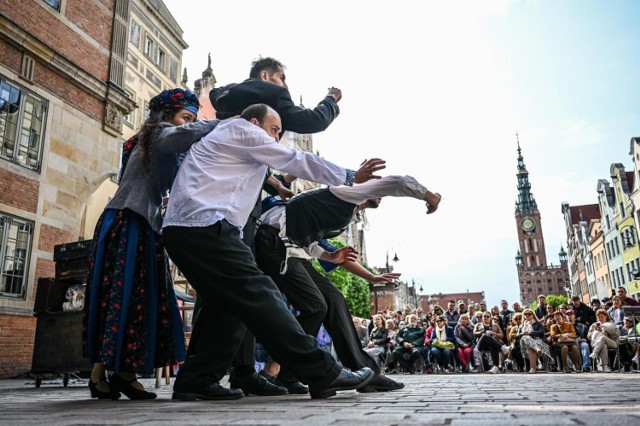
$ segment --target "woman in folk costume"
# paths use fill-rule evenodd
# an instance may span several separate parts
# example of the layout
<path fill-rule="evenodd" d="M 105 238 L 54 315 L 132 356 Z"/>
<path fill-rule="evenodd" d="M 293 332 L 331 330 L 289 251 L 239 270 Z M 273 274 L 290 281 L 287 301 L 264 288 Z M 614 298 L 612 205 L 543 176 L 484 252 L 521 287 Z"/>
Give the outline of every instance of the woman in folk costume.
<path fill-rule="evenodd" d="M 168 260 L 160 233 L 162 221 L 161 210 L 163 198 L 167 195 L 177 171 L 179 154 L 186 152 L 190 146 L 212 130 L 219 121 L 196 121 L 199 105 L 196 95 L 190 91 L 177 88 L 163 91 L 149 102 L 149 115 L 138 133 L 124 144 L 119 186 L 116 193 L 103 212 L 95 228 L 87 286 L 83 328 L 83 352 L 94 365 L 89 383 L 92 398 L 107 399 L 118 399 L 123 392 L 129 399 L 153 399 L 157 394 L 146 391 L 136 378 L 136 373 L 149 374 L 159 367 L 178 363 L 185 358 L 185 344 L 181 319 L 168 266 Z M 114 373 L 107 379 L 106 370 Z"/>

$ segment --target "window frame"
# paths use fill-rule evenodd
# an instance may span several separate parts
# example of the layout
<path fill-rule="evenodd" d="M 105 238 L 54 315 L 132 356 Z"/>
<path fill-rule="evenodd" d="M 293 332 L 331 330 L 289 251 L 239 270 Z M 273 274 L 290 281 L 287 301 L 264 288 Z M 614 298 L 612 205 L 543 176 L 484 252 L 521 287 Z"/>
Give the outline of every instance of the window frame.
<path fill-rule="evenodd" d="M 48 101 L 0 74 L 0 97 L 6 84 L 9 88 L 10 105 L 12 101 L 11 96 L 14 90 L 18 92 L 17 115 L 14 123 L 10 123 L 10 106 L 5 110 L 0 108 L 0 158 L 39 173 L 41 169 L 44 151 L 45 133 L 48 109 Z M 13 137 L 7 137 L 8 122 L 15 126 Z M 40 119 L 40 125 L 38 129 L 34 129 L 33 122 Z M 27 111 L 27 103 L 32 103 L 32 111 Z M 40 111 L 35 111 L 36 102 L 39 106 Z M 34 142 L 34 135 L 39 136 Z M 25 127 L 28 121 L 32 123 Z"/>
<path fill-rule="evenodd" d="M 150 59 L 155 63 L 154 53 L 156 49 L 155 48 L 156 41 L 155 41 L 153 37 L 151 37 L 149 33 L 145 33 L 143 52 L 145 56 Z"/>
<path fill-rule="evenodd" d="M 167 54 L 165 50 L 158 46 L 155 53 L 155 60 L 154 62 L 157 67 L 162 70 L 164 75 L 165 70 L 165 66 L 167 61 Z"/>
<path fill-rule="evenodd" d="M 59 12 L 61 11 L 62 1 L 64 0 L 45 0 L 43 1 L 56 11 Z"/>
<path fill-rule="evenodd" d="M 142 28 L 140 24 L 134 19 L 131 19 L 131 22 L 129 32 L 129 42 L 135 46 L 138 50 L 140 48 L 140 44 L 142 32 Z"/>
<path fill-rule="evenodd" d="M 20 299 L 26 300 L 27 291 L 33 241 L 33 235 L 35 223 L 31 221 L 11 215 L 5 213 L 0 211 L 0 298 Z M 13 275 L 7 275 L 6 266 L 9 262 L 8 258 L 12 258 L 11 262 L 21 262 L 23 265 L 19 286 L 19 291 L 15 291 L 11 292 L 3 291 L 3 287 L 10 276 L 15 279 L 19 277 L 14 274 L 16 270 L 14 265 Z M 7 254 L 11 235 L 11 227 L 14 223 L 23 228 L 16 231 L 15 245 L 13 254 Z M 19 241 L 18 236 L 21 231 L 28 239 L 22 242 L 25 246 L 22 248 L 18 248 Z M 18 258 L 18 250 L 24 250 L 24 258 Z M 16 284 L 11 284 L 12 288 Z"/>

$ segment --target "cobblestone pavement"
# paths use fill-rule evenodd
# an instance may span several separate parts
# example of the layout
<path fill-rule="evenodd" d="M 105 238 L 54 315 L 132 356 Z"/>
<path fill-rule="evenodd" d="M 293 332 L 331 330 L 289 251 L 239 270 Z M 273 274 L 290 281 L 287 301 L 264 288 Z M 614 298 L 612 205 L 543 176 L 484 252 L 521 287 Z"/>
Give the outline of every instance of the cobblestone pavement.
<path fill-rule="evenodd" d="M 428 375 L 396 375 L 390 376 L 406 384 L 405 389 L 388 393 L 360 394 L 354 391 L 342 392 L 328 400 L 313 400 L 303 395 L 272 397 L 246 397 L 236 401 L 218 402 L 214 401 L 180 402 L 171 400 L 171 385 L 164 384 L 157 390 L 159 398 L 151 401 L 129 401 L 124 397 L 119 402 L 90 400 L 86 380 L 71 380 L 68 387 L 63 387 L 61 379 L 43 380 L 41 387 L 36 389 L 34 380 L 0 380 L 0 425 L 52 425 L 107 424 L 130 425 L 197 425 L 380 425 L 458 425 L 462 424 L 485 425 L 640 425 L 640 374 L 629 373 L 595 374 L 566 374 L 552 373 L 535 375 L 508 373 L 495 375 L 484 374 Z M 146 379 L 142 382 L 151 390 L 154 380 Z"/>

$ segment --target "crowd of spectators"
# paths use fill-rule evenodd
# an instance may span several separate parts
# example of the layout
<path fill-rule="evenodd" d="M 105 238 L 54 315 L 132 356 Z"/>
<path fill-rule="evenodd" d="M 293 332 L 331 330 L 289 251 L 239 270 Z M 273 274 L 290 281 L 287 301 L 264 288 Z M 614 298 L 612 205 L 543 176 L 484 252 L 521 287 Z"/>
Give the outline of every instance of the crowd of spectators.
<path fill-rule="evenodd" d="M 369 319 L 354 318 L 354 325 L 358 331 L 364 349 L 388 373 L 478 373 L 485 372 L 494 374 L 507 371 L 534 373 L 542 371 L 571 373 L 625 371 L 639 370 L 640 347 L 637 343 L 640 333 L 640 318 L 626 317 L 623 306 L 638 305 L 635 299 L 627 297 L 625 289 L 621 287 L 615 296 L 601 300 L 595 299 L 588 305 L 575 295 L 567 305 L 551 306 L 544 295 L 538 295 L 535 309 L 522 306 L 520 302 L 514 302 L 510 308 L 506 300 L 501 300 L 501 307 L 494 306 L 489 309 L 485 303 L 467 305 L 464 301 L 448 301 L 446 309 L 435 304 L 429 312 L 407 305 L 402 311 L 382 310 Z"/>

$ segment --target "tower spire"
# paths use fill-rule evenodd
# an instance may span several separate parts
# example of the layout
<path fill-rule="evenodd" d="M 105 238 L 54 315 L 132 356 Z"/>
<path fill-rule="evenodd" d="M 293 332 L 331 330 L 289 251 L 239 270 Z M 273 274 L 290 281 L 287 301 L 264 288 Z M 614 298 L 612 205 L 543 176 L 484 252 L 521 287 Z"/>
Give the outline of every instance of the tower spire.
<path fill-rule="evenodd" d="M 531 185 L 528 176 L 528 172 L 524 163 L 520 145 L 518 132 L 516 133 L 518 158 L 517 169 L 517 179 L 518 197 L 516 201 L 516 212 L 522 214 L 530 214 L 537 211 L 537 204 L 531 192 Z"/>

